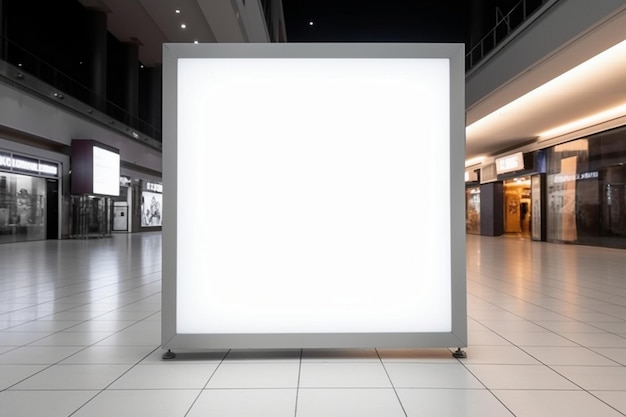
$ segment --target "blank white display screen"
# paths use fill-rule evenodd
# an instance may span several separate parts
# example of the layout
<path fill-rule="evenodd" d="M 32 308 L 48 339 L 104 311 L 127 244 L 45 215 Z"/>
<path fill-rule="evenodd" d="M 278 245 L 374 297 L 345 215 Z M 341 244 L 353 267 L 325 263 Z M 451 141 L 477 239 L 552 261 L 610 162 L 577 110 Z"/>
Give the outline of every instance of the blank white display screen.
<path fill-rule="evenodd" d="M 119 196 L 120 159 L 119 154 L 94 146 L 93 149 L 93 193 L 102 195 Z"/>
<path fill-rule="evenodd" d="M 176 327 L 180 334 L 451 332 L 450 201 L 450 72 L 448 59 L 250 59 L 178 59 L 177 156 L 177 254 Z"/>

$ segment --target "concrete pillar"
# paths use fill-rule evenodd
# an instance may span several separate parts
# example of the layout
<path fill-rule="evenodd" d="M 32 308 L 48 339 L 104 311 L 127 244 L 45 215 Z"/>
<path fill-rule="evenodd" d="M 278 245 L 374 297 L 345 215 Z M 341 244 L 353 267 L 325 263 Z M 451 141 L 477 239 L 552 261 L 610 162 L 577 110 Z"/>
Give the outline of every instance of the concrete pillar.
<path fill-rule="evenodd" d="M 125 109 L 131 116 L 130 120 L 128 121 L 130 125 L 136 128 L 134 120 L 138 119 L 138 113 L 139 103 L 138 99 L 139 89 L 139 70 L 138 47 L 136 44 L 130 43 L 124 43 L 124 63 L 125 67 L 124 76 L 125 85 L 124 94 L 124 99 Z"/>
<path fill-rule="evenodd" d="M 106 111 L 107 87 L 107 17 L 105 12 L 94 10 L 90 10 L 86 13 L 88 21 L 87 26 L 90 46 L 89 50 L 91 54 L 89 62 L 90 64 L 90 88 L 93 92 L 91 99 L 91 105 L 96 108 L 102 111 Z"/>
<path fill-rule="evenodd" d="M 147 67 L 143 69 L 144 73 L 145 84 L 143 84 L 142 92 L 145 96 L 141 99 L 144 104 L 142 116 L 147 123 L 155 128 L 159 133 L 150 134 L 156 139 L 160 139 L 160 134 L 162 127 L 162 71 L 161 66 L 156 66 L 154 67 Z"/>
<path fill-rule="evenodd" d="M 7 21 L 8 23 L 7 12 L 7 0 L 0 0 L 0 59 L 7 60 L 7 51 L 8 47 L 7 42 L 7 32 L 8 28 Z"/>

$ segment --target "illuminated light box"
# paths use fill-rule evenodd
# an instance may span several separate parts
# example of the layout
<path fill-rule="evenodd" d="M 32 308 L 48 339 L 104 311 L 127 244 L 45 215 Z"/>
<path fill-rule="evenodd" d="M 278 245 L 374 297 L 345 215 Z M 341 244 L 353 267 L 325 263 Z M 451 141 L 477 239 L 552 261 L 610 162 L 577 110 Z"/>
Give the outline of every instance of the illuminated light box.
<path fill-rule="evenodd" d="M 120 160 L 119 150 L 93 140 L 85 139 L 77 139 L 72 140 L 71 151 L 71 194 L 90 194 L 110 196 L 119 196 Z"/>
<path fill-rule="evenodd" d="M 164 44 L 163 54 L 164 140 L 163 163 L 163 309 L 162 348 L 170 349 L 348 347 L 463 347 L 467 345 L 464 214 L 464 46 L 457 44 Z"/>

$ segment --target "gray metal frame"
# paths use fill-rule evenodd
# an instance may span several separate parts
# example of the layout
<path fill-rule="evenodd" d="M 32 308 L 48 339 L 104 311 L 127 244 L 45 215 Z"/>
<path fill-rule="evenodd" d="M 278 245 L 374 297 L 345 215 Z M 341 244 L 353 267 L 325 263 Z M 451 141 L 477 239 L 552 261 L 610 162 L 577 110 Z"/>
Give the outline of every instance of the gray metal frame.
<path fill-rule="evenodd" d="M 164 44 L 163 51 L 163 189 L 164 198 L 162 291 L 162 348 L 174 350 L 203 350 L 229 348 L 359 348 L 373 347 L 387 348 L 467 347 L 467 339 L 464 188 L 465 124 L 464 46 L 460 44 L 201 44 Z M 332 333 L 314 334 L 306 333 L 284 334 L 178 334 L 176 326 L 177 254 L 177 64 L 179 58 L 446 58 L 450 60 L 450 188 L 451 260 L 451 332 L 437 333 Z M 437 172 L 425 174 L 436 182 Z"/>

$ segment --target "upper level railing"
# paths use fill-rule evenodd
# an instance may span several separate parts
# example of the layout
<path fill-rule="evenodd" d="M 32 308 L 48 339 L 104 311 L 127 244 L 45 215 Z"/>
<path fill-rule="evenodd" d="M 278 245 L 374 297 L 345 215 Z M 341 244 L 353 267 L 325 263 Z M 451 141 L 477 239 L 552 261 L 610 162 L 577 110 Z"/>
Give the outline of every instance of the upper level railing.
<path fill-rule="evenodd" d="M 559 0 L 520 0 L 505 16 L 496 11 L 496 25 L 474 46 L 470 50 L 466 55 L 466 71 L 468 71 L 480 62 L 501 43 L 510 36 L 513 31 L 519 27 L 538 11 L 547 3 L 551 2 L 553 3 Z"/>
<path fill-rule="evenodd" d="M 28 51 L 7 38 L 0 37 L 2 44 L 0 58 L 18 69 L 18 72 L 15 77 L 15 81 L 19 82 L 30 76 L 42 81 L 58 90 L 54 98 L 63 99 L 67 96 L 84 103 L 89 108 L 88 115 L 95 111 L 104 114 L 128 127 L 132 137 L 139 139 L 138 132 L 150 138 L 149 142 L 162 142 L 162 135 L 161 130 L 140 119 L 114 103 L 99 96 L 95 92 L 84 85 Z"/>

